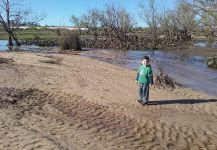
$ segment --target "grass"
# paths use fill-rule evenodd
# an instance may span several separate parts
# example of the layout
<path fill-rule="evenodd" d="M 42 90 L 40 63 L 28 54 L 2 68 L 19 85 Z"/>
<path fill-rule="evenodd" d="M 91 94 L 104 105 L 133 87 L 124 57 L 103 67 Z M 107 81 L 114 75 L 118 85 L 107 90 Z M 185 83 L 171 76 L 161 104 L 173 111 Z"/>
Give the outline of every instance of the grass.
<path fill-rule="evenodd" d="M 30 28 L 28 29 L 22 29 L 17 32 L 16 35 L 19 40 L 28 40 L 36 38 L 43 39 L 51 40 L 60 38 L 60 37 L 57 33 L 57 31 L 51 29 L 41 28 L 43 29 Z M 7 40 L 8 38 L 8 36 L 6 32 L 0 30 L 0 40 Z M 87 38 L 92 38 L 90 37 L 94 38 L 94 36 L 86 33 L 84 31 L 80 37 L 81 39 L 84 38 L 84 39 Z M 77 33 L 78 35 L 78 32 L 77 31 L 73 32 L 76 34 Z"/>
<path fill-rule="evenodd" d="M 18 31 L 16 35 L 19 40 L 27 40 L 37 38 L 35 37 L 42 39 L 57 39 L 58 37 L 58 36 L 55 30 L 45 29 L 39 29 L 29 28 L 31 29 L 22 30 Z M 7 40 L 8 38 L 8 36 L 6 32 L 4 31 L 0 31 L 0 40 Z"/>

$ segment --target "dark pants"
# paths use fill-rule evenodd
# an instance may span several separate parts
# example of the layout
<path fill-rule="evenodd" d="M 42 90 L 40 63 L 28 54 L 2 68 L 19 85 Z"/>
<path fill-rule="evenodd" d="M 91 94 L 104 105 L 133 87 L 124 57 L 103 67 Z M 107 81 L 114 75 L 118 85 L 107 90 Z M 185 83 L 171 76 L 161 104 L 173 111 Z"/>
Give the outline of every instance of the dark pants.
<path fill-rule="evenodd" d="M 142 102 L 143 100 L 143 103 L 148 103 L 149 97 L 149 84 L 143 84 L 139 83 L 139 98 Z"/>

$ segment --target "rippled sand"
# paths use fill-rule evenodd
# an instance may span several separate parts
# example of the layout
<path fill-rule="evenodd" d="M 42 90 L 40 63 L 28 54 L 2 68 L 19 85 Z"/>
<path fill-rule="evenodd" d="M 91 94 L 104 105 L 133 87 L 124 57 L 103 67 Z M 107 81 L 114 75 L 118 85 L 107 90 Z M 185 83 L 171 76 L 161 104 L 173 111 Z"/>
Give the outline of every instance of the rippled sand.
<path fill-rule="evenodd" d="M 0 149 L 72 149 L 94 149 L 142 149 L 169 149 L 173 150 L 184 149 L 208 149 L 213 150 L 217 149 L 217 98 L 210 96 L 188 89 L 177 89 L 172 91 L 168 89 L 151 89 L 150 97 L 151 105 L 143 106 L 137 103 L 137 86 L 134 80 L 136 72 L 122 68 L 106 63 L 87 58 L 81 57 L 76 55 L 32 53 L 0 53 L 0 57 L 12 60 L 4 63 L 0 63 Z"/>

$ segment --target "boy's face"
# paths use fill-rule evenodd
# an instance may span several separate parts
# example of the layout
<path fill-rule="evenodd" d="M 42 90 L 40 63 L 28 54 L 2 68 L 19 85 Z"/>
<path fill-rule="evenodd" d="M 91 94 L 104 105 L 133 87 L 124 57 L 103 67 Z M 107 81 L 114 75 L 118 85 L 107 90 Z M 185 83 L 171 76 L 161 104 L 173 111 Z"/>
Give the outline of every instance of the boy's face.
<path fill-rule="evenodd" d="M 147 59 L 143 59 L 142 62 L 143 65 L 146 66 L 150 63 L 149 62 Z"/>

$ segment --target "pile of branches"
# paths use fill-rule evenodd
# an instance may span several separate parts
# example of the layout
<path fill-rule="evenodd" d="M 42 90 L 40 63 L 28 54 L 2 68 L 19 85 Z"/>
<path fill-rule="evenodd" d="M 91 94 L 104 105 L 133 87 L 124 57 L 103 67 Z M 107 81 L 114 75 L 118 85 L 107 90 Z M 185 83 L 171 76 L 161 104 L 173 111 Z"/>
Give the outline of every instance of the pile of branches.
<path fill-rule="evenodd" d="M 41 39 L 31 39 L 29 40 L 25 40 L 21 41 L 21 45 L 36 45 L 42 47 L 50 47 L 59 46 L 60 44 L 61 43 L 57 40 L 53 40 Z"/>
<path fill-rule="evenodd" d="M 164 70 L 162 66 L 162 65 L 157 64 L 158 70 L 158 71 L 155 76 L 154 83 L 155 83 L 155 87 L 171 88 L 174 89 L 174 88 L 183 86 L 183 85 L 179 83 L 172 77 L 167 73 Z"/>
<path fill-rule="evenodd" d="M 137 49 L 135 50 L 142 49 L 158 49 L 169 46 L 173 46 L 178 45 L 178 42 L 176 40 L 172 40 L 168 41 L 164 39 L 158 39 L 158 40 L 157 44 L 152 41 L 154 41 L 153 39 L 149 37 L 145 37 L 131 36 L 125 41 L 120 41 L 119 39 L 111 38 L 106 38 L 108 37 L 102 38 L 93 39 L 95 38 L 83 39 L 81 39 L 81 43 L 82 47 L 91 48 L 105 48 L 124 49 Z"/>

